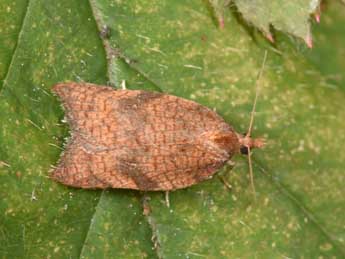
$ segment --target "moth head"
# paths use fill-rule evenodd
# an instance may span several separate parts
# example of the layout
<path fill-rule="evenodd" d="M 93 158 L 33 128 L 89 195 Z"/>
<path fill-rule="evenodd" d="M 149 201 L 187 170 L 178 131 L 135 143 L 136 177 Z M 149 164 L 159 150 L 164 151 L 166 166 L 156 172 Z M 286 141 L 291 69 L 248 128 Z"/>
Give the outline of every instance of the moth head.
<path fill-rule="evenodd" d="M 238 140 L 240 145 L 239 149 L 239 153 L 243 154 L 244 155 L 248 155 L 249 151 L 255 148 L 260 148 L 264 147 L 266 143 L 264 138 L 252 138 L 247 134 L 242 134 L 244 135 L 238 134 Z"/>

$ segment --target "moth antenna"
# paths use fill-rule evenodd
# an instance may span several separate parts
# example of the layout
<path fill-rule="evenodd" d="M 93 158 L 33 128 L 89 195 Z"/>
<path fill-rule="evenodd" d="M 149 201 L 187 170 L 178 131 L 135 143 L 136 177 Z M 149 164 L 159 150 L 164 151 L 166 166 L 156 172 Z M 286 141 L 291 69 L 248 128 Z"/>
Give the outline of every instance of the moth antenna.
<path fill-rule="evenodd" d="M 254 200 L 256 200 L 256 191 L 254 183 L 254 179 L 253 172 L 251 156 L 251 151 L 250 147 L 247 147 L 248 151 L 248 158 L 249 172 L 251 188 L 254 196 Z"/>
<path fill-rule="evenodd" d="M 245 138 L 250 139 L 251 133 L 253 128 L 254 118 L 256 107 L 257 102 L 259 94 L 260 87 L 259 82 L 262 76 L 267 58 L 267 49 L 264 54 L 264 56 L 262 64 L 258 74 L 257 77 L 255 84 L 256 91 L 250 119 L 249 127 L 246 135 Z M 249 172 L 251 188 L 254 196 L 254 199 L 256 199 L 256 192 L 254 182 L 254 178 L 252 165 L 251 152 L 251 145 L 247 145 L 248 155 Z M 259 144 L 262 145 L 264 144 Z"/>
<path fill-rule="evenodd" d="M 256 90 L 255 97 L 251 113 L 250 121 L 248 130 L 246 135 L 248 138 L 251 134 L 253 126 L 254 120 L 254 113 L 255 115 L 256 106 L 259 94 L 260 87 L 259 82 L 263 73 L 263 72 L 265 65 L 267 57 L 267 50 L 265 50 L 264 57 L 262 64 L 262 65 L 256 79 L 255 86 Z"/>
<path fill-rule="evenodd" d="M 166 205 L 169 209 L 170 205 L 170 200 L 169 195 L 169 191 L 166 191 L 165 194 L 165 199 Z"/>
<path fill-rule="evenodd" d="M 127 89 L 126 85 L 126 81 L 124 80 L 122 80 L 121 83 L 121 88 L 122 90 L 126 90 Z"/>

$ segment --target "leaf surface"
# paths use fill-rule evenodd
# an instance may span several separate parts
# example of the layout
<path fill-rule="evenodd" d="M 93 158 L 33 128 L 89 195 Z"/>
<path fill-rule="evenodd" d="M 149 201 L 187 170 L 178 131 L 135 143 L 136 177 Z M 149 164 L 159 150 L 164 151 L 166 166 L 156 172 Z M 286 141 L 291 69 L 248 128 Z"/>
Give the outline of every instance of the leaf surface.
<path fill-rule="evenodd" d="M 128 1 L 92 0 L 89 5 L 82 1 L 30 1 L 28 5 L 20 4 L 22 11 L 9 23 L 17 28 L 9 48 L 4 47 L 1 55 L 9 57 L 0 70 L 5 82 L 0 93 L 0 213 L 0 257 L 5 258 L 133 258 L 196 258 L 200 257 L 215 258 L 274 258 L 287 257 L 291 258 L 344 257 L 344 190 L 342 186 L 345 155 L 342 151 L 344 120 L 343 100 L 344 92 L 342 59 L 338 58 L 344 50 L 341 31 L 343 19 L 341 5 L 331 3 L 324 16 L 325 24 L 316 30 L 316 49 L 311 51 L 293 45 L 284 34 L 277 33 L 277 46 L 271 46 L 256 32 L 250 32 L 233 13 L 225 18 L 232 30 L 219 31 L 212 18 L 209 6 L 198 1 Z M 62 124 L 63 112 L 57 99 L 49 91 L 53 84 L 67 80 L 119 85 L 124 84 L 131 89 L 147 89 L 162 91 L 193 100 L 216 109 L 239 133 L 247 130 L 255 89 L 256 76 L 260 68 L 265 50 L 268 50 L 268 59 L 262 79 L 253 135 L 268 138 L 267 148 L 254 151 L 254 167 L 257 196 L 255 201 L 249 187 L 246 157 L 235 157 L 235 168 L 226 167 L 220 172 L 233 189 L 228 189 L 218 176 L 213 179 L 187 189 L 170 193 L 171 208 L 166 208 L 164 193 L 145 194 L 152 198 L 147 204 L 151 213 L 142 214 L 142 193 L 126 190 L 89 191 L 65 187 L 48 179 L 48 172 L 58 159 L 69 131 L 67 126 Z M 105 27 L 110 29 L 110 36 L 101 38 L 99 32 Z M 320 61 L 330 56 L 330 68 Z M 336 43 L 337 48 L 332 48 L 326 37 Z"/>
<path fill-rule="evenodd" d="M 319 0 L 303 0 L 281 1 L 259 0 L 235 0 L 235 3 L 239 11 L 247 21 L 257 27 L 267 35 L 270 35 L 270 25 L 272 25 L 275 29 L 292 34 L 305 40 L 309 40 L 310 34 L 310 17 L 311 15 L 319 12 Z"/>
<path fill-rule="evenodd" d="M 23 5 L 24 19 L 8 19 L 8 26 L 19 27 L 18 44 L 12 44 L 11 48 L 2 47 L 5 55 L 12 55 L 10 64 L 6 63 L 4 84 L 0 96 L 0 208 L 0 258 L 77 258 L 91 249 L 87 239 L 92 233 L 93 219 L 97 226 L 107 228 L 106 224 L 99 221 L 100 208 L 104 210 L 106 195 L 99 191 L 87 191 L 68 188 L 54 182 L 48 177 L 49 172 L 56 163 L 63 149 L 64 138 L 69 136 L 68 129 L 61 121 L 64 115 L 59 103 L 50 91 L 53 84 L 67 80 L 76 81 L 89 81 L 106 84 L 106 61 L 103 48 L 90 7 L 83 1 L 30 1 L 28 6 Z M 133 247 L 140 247 L 143 239 L 145 249 L 139 253 L 148 254 L 152 251 L 150 238 L 144 238 L 151 233 L 147 226 L 142 232 L 131 232 L 125 242 L 133 240 L 132 245 L 126 244 L 126 249 L 119 251 L 112 251 L 113 256 L 129 250 L 133 257 L 137 253 Z M 127 221 L 140 206 L 135 205 L 135 197 L 128 192 L 120 195 L 123 205 L 128 201 L 134 204 L 134 210 L 123 210 L 120 221 L 116 216 L 113 220 L 121 223 L 124 230 L 122 234 L 118 228 L 116 233 L 119 238 L 119 246 L 124 243 L 123 238 L 127 233 L 126 226 L 130 226 L 133 222 Z"/>

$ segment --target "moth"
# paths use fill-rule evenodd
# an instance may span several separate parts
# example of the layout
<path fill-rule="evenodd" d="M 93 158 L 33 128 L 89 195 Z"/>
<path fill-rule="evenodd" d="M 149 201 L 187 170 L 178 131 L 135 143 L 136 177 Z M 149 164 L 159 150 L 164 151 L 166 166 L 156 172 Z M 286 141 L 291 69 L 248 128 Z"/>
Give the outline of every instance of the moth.
<path fill-rule="evenodd" d="M 243 135 L 238 133 L 214 111 L 195 102 L 163 93 L 140 90 L 116 90 L 108 86 L 103 86 L 87 83 L 61 83 L 54 86 L 52 90 L 61 100 L 66 113 L 66 117 L 71 129 L 71 136 L 57 166 L 50 177 L 59 182 L 69 186 L 84 188 L 122 188 L 149 191 L 169 191 L 187 187 L 210 178 L 233 156 L 241 153 L 250 155 L 250 149 L 263 147 L 264 141 L 260 139 L 254 139 L 250 137 L 251 126 L 247 134 Z"/>

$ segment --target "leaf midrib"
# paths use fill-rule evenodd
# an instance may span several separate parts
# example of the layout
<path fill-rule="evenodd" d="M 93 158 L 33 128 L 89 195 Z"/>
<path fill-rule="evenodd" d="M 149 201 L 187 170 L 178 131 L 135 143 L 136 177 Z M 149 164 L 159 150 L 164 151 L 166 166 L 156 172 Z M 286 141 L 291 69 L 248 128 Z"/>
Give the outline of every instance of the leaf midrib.
<path fill-rule="evenodd" d="M 101 203 L 104 196 L 105 190 L 102 190 L 102 193 L 101 193 L 93 214 L 90 220 L 90 223 L 88 227 L 87 232 L 84 239 L 82 243 L 82 246 L 80 250 L 79 257 L 77 258 L 82 258 L 83 253 L 84 255 L 84 250 L 86 247 L 86 243 L 89 238 L 90 232 L 91 234 L 92 225 L 93 225 L 97 215 L 97 213 Z"/>
<path fill-rule="evenodd" d="M 23 28 L 24 28 L 27 21 L 27 17 L 29 12 L 29 10 L 31 7 L 31 2 L 32 1 L 28 0 L 25 9 L 26 9 L 24 14 L 23 17 L 22 21 L 20 25 L 20 28 L 17 39 L 14 46 L 11 56 L 11 59 L 3 78 L 1 79 L 0 80 L 1 82 L 2 80 L 2 85 L 0 85 L 0 97 L 2 96 L 1 94 L 6 85 L 7 80 L 11 69 L 12 69 L 16 54 L 17 54 L 18 45 L 22 37 L 23 32 Z"/>

